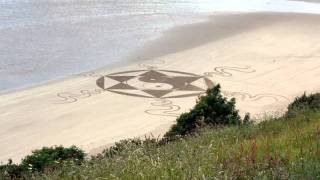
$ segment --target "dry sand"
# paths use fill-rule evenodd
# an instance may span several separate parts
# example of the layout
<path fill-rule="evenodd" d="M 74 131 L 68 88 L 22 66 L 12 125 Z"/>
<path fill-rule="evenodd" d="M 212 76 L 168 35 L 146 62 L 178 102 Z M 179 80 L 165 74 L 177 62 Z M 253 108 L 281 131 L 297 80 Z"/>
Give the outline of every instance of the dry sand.
<path fill-rule="evenodd" d="M 66 146 L 76 145 L 84 149 L 88 152 L 96 152 L 104 146 L 125 138 L 140 137 L 151 133 L 155 136 L 162 134 L 168 129 L 178 115 L 189 110 L 194 104 L 198 94 L 202 93 L 204 89 L 212 83 L 221 83 L 225 95 L 229 97 L 236 97 L 238 107 L 242 113 L 249 112 L 255 117 L 262 117 L 266 114 L 273 114 L 282 113 L 291 99 L 305 91 L 310 92 L 319 91 L 320 83 L 320 16 L 315 15 L 262 13 L 258 14 L 248 14 L 216 15 L 207 22 L 173 29 L 163 35 L 164 37 L 152 43 L 132 58 L 145 60 L 114 69 L 104 69 L 94 72 L 86 73 L 72 77 L 60 82 L 56 82 L 30 89 L 3 95 L 0 98 L 0 161 L 5 162 L 9 158 L 18 161 L 33 150 L 43 146 L 62 145 Z M 96 79 L 100 79 L 97 86 Z M 196 96 L 186 97 L 191 94 Z"/>

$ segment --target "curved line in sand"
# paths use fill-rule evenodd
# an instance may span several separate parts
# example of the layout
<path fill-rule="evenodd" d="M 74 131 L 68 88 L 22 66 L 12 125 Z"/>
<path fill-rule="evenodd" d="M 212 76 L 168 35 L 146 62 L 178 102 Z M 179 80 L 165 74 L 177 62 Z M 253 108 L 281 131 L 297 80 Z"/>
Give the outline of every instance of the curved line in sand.
<path fill-rule="evenodd" d="M 155 107 L 157 108 L 155 109 L 148 109 L 144 111 L 146 113 L 150 115 L 166 116 L 177 117 L 179 116 L 179 113 L 177 113 L 181 108 L 181 107 L 177 105 L 173 105 L 172 101 L 171 101 L 167 99 L 154 99 L 157 101 L 150 104 Z M 161 108 L 162 107 L 164 108 Z"/>

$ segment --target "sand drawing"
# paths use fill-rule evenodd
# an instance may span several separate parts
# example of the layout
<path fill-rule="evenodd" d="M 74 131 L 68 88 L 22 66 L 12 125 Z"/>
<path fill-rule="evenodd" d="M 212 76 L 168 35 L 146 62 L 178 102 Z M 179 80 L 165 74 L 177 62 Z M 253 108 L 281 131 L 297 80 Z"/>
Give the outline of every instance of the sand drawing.
<path fill-rule="evenodd" d="M 160 98 L 159 99 L 155 99 L 155 102 L 152 102 L 151 105 L 155 108 L 151 109 L 145 110 L 145 114 L 146 113 L 150 115 L 167 116 L 177 117 L 180 115 L 179 110 L 181 109 L 180 106 L 172 104 L 174 103 L 168 99 L 164 99 Z"/>
<path fill-rule="evenodd" d="M 100 89 L 99 89 L 96 89 L 92 90 L 80 90 L 79 93 L 67 92 L 57 93 L 57 96 L 59 99 L 59 101 L 55 103 L 57 104 L 67 104 L 76 102 L 80 99 L 88 98 L 94 95 L 103 93 L 105 91 Z"/>
<path fill-rule="evenodd" d="M 87 77 L 96 78 L 104 76 L 102 75 L 101 75 L 95 72 L 84 72 L 86 73 L 82 73 L 79 75 L 83 77 Z"/>
<path fill-rule="evenodd" d="M 224 66 L 220 66 L 222 67 L 215 67 L 213 72 L 205 72 L 204 75 L 208 77 L 214 77 L 214 75 L 224 77 L 231 77 L 234 75 L 230 72 L 234 71 L 232 72 L 248 73 L 252 73 L 256 72 L 256 70 L 251 68 L 250 66 L 240 67 Z"/>
<path fill-rule="evenodd" d="M 147 98 L 180 98 L 194 96 L 198 96 L 206 91 L 206 89 L 214 83 L 212 81 L 204 76 L 198 75 L 191 73 L 177 71 L 165 70 L 136 70 L 134 71 L 128 71 L 115 73 L 104 76 L 98 79 L 96 83 L 98 87 L 104 90 L 114 93 L 130 96 L 140 97 Z"/>
<path fill-rule="evenodd" d="M 290 100 L 286 97 L 281 95 L 275 94 L 268 94 L 270 93 L 263 94 L 259 94 L 253 95 L 246 92 L 236 92 L 222 91 L 222 94 L 227 97 L 233 97 L 239 100 L 246 101 L 258 101 L 262 99 L 270 99 L 275 102 L 285 101 L 290 102 Z"/>
<path fill-rule="evenodd" d="M 138 65 L 142 69 L 111 73 L 106 75 L 102 75 L 94 72 L 90 72 L 79 74 L 84 77 L 94 78 L 96 80 L 95 84 L 99 88 L 91 90 L 81 90 L 77 93 L 71 92 L 66 92 L 58 93 L 57 96 L 59 100 L 58 104 L 65 104 L 74 103 L 81 99 L 88 98 L 101 93 L 108 92 L 128 96 L 141 98 L 154 99 L 151 103 L 152 108 L 145 110 L 144 112 L 150 115 L 165 116 L 178 117 L 181 106 L 174 104 L 173 99 L 178 98 L 194 97 L 203 95 L 209 87 L 213 87 L 215 83 L 212 79 L 214 76 L 225 77 L 230 77 L 234 76 L 234 73 L 253 73 L 257 71 L 249 66 L 238 67 L 236 66 L 223 66 L 215 67 L 213 72 L 206 72 L 201 75 L 187 72 L 163 69 L 158 68 L 167 63 L 164 60 L 158 59 L 157 60 L 147 61 Z M 284 101 L 289 101 L 289 99 L 281 95 L 267 93 L 265 94 L 256 94 L 254 95 L 247 92 L 233 92 L 223 90 L 222 94 L 227 97 L 231 98 L 232 97 L 242 101 L 252 101 L 267 100 L 274 103 Z"/>
<path fill-rule="evenodd" d="M 160 59 L 156 59 L 154 60 L 148 61 L 141 63 L 139 63 L 139 67 L 143 68 L 144 69 L 150 69 L 148 70 L 153 69 L 158 69 L 160 66 L 165 64 L 166 63 L 165 60 Z"/>

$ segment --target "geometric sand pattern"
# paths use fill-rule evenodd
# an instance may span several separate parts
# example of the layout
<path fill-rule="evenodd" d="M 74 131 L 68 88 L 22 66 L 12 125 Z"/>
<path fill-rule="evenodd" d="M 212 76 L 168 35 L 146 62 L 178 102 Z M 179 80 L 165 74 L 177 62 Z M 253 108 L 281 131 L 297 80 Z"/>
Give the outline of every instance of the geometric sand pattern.
<path fill-rule="evenodd" d="M 104 90 L 119 94 L 137 97 L 152 98 L 180 98 L 184 97 L 197 96 L 203 94 L 208 88 L 213 86 L 213 82 L 209 79 L 204 76 L 198 75 L 191 73 L 182 72 L 178 71 L 158 70 L 137 70 L 133 71 L 128 71 L 110 74 L 102 77 L 96 81 L 96 85 Z"/>

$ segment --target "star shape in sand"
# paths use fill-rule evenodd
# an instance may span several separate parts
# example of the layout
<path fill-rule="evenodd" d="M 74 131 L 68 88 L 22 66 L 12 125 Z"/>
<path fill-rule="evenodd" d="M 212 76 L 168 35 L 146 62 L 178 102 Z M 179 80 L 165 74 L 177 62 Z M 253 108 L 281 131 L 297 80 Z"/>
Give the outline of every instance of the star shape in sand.
<path fill-rule="evenodd" d="M 130 71 L 108 75 L 104 76 L 102 80 L 101 78 L 97 81 L 97 85 L 102 88 L 109 91 L 121 94 L 136 96 L 144 97 L 163 98 L 167 95 L 171 93 L 175 92 L 175 95 L 169 97 L 185 97 L 189 96 L 198 95 L 204 92 L 205 88 L 193 84 L 191 84 L 205 77 L 193 74 L 175 71 L 167 71 L 163 70 L 159 71 L 155 70 L 143 70 L 141 71 Z M 105 79 L 109 79 L 113 80 L 113 84 L 110 87 L 110 82 L 108 83 Z M 138 93 L 132 93 L 129 91 L 140 91 L 144 94 Z M 137 74 L 132 76 L 132 72 Z M 188 93 L 182 93 L 186 91 Z"/>

